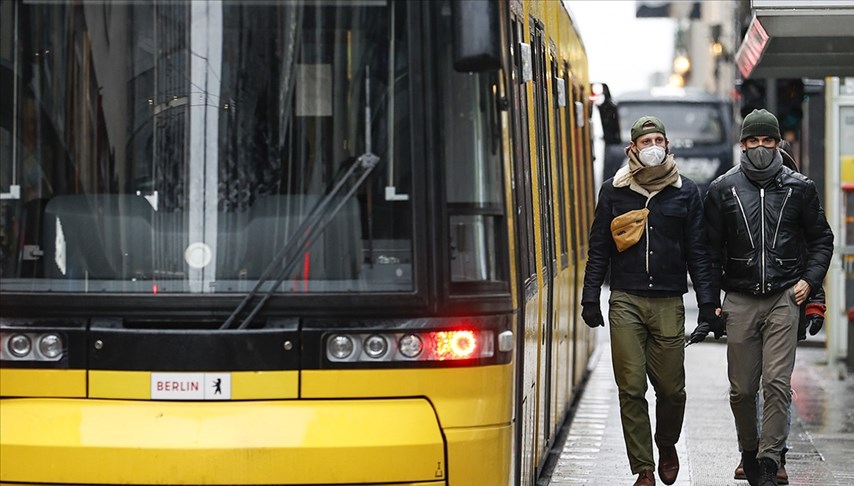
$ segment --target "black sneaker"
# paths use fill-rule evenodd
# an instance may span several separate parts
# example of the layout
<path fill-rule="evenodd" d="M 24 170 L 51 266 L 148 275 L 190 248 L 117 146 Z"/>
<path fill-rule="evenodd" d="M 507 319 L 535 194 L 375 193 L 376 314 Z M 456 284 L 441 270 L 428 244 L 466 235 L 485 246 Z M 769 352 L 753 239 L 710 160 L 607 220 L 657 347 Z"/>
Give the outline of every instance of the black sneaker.
<path fill-rule="evenodd" d="M 788 475 L 785 467 L 786 463 L 786 454 L 788 450 L 787 448 L 783 448 L 781 454 L 781 459 L 780 466 L 777 471 L 777 480 L 779 485 L 789 485 L 789 480 Z"/>
<path fill-rule="evenodd" d="M 758 486 L 778 486 L 777 473 L 778 465 L 771 459 L 763 458 L 759 460 L 759 479 Z"/>
<path fill-rule="evenodd" d="M 756 458 L 757 450 L 748 451 L 742 451 L 742 463 L 744 474 L 750 486 L 758 486 L 759 482 L 759 464 Z"/>

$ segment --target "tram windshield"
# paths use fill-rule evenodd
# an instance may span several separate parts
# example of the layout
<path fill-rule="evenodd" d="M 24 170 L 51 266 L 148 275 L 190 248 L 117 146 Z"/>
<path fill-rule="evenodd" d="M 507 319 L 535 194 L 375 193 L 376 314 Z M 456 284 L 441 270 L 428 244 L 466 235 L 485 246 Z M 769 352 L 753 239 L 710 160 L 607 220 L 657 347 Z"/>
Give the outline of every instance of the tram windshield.
<path fill-rule="evenodd" d="M 236 293 L 248 291 L 262 278 L 277 292 L 404 292 L 413 290 L 412 161 L 410 134 L 409 45 L 406 26 L 406 3 L 366 0 L 346 2 L 320 0 L 271 2 L 2 2 L 0 19 L 0 91 L 14 95 L 1 97 L 0 109 L 0 290 L 18 292 Z"/>

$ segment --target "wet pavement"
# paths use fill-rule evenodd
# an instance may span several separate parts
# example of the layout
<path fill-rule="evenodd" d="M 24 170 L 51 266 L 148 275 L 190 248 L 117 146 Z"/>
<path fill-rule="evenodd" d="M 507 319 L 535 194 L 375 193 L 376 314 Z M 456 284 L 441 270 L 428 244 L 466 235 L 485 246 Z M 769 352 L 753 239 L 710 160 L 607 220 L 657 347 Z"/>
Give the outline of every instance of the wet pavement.
<path fill-rule="evenodd" d="M 828 365 L 821 333 L 799 346 L 792 380 L 795 404 L 786 465 L 791 485 L 854 485 L 854 374 L 848 374 L 843 363 Z M 686 348 L 686 382 L 687 404 L 682 436 L 677 446 L 681 467 L 676 485 L 724 485 L 747 486 L 747 482 L 733 479 L 733 472 L 739 461 L 734 421 L 729 405 L 725 338 L 717 342 L 711 336 L 705 341 Z M 607 329 L 598 329 L 600 345 L 591 365 L 591 373 L 570 422 L 563 429 L 564 441 L 556 447 L 560 453 L 549 476 L 539 484 L 548 486 L 591 485 L 631 485 L 637 477 L 630 473 L 620 423 L 618 397 L 613 375 Z M 697 312 L 693 293 L 686 294 L 686 332 L 690 333 L 695 327 Z M 654 393 L 650 385 L 647 396 L 654 431 Z M 603 289 L 603 312 L 607 302 L 607 291 Z"/>

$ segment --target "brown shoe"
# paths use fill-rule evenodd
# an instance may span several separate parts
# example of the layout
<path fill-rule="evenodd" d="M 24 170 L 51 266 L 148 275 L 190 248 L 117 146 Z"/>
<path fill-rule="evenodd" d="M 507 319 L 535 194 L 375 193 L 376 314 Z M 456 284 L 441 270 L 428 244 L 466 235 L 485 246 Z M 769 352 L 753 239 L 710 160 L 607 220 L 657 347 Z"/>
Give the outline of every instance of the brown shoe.
<path fill-rule="evenodd" d="M 740 461 L 734 472 L 734 479 L 739 480 L 745 480 L 747 479 L 746 475 L 744 471 L 743 461 Z"/>
<path fill-rule="evenodd" d="M 777 471 L 776 478 L 777 476 L 777 481 L 779 485 L 789 485 L 789 480 L 788 475 L 785 469 L 785 466 L 781 464 Z"/>
<path fill-rule="evenodd" d="M 655 478 L 652 470 L 645 470 L 639 473 L 638 478 L 634 484 L 634 486 L 655 486 Z"/>
<path fill-rule="evenodd" d="M 659 458 L 658 473 L 660 478 L 664 484 L 669 485 L 673 484 L 677 477 L 679 470 L 679 462 L 677 452 L 675 446 L 659 446 Z"/>

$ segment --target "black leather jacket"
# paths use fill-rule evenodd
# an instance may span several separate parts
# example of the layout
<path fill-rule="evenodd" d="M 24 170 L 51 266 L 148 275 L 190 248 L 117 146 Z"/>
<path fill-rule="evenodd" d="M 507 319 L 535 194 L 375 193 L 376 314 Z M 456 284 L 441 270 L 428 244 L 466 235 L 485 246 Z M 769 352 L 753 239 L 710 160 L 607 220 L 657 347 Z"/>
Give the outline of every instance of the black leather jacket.
<path fill-rule="evenodd" d="M 759 295 L 773 294 L 789 288 L 801 278 L 815 290 L 821 287 L 833 253 L 833 234 L 827 222 L 813 182 L 804 176 L 785 167 L 767 187 L 761 188 L 752 183 L 737 166 L 711 183 L 705 199 L 705 213 L 715 269 L 722 274 L 721 286 L 724 290 Z"/>
<path fill-rule="evenodd" d="M 636 294 L 657 297 L 680 296 L 688 291 L 686 269 L 690 274 L 699 305 L 712 303 L 719 308 L 719 292 L 714 275 L 703 222 L 702 203 L 697 185 L 688 178 L 681 177 L 681 187 L 667 186 L 650 199 L 628 186 L 615 187 L 613 178 L 606 180 L 600 191 L 590 235 L 588 259 L 584 279 L 582 303 L 598 305 L 602 283 L 609 268 L 611 273 L 610 288 Z M 618 252 L 610 231 L 610 223 L 613 218 L 628 211 L 646 207 L 650 210 L 647 225 L 640 241 L 623 252 Z M 619 178 L 625 167 L 614 177 Z"/>

